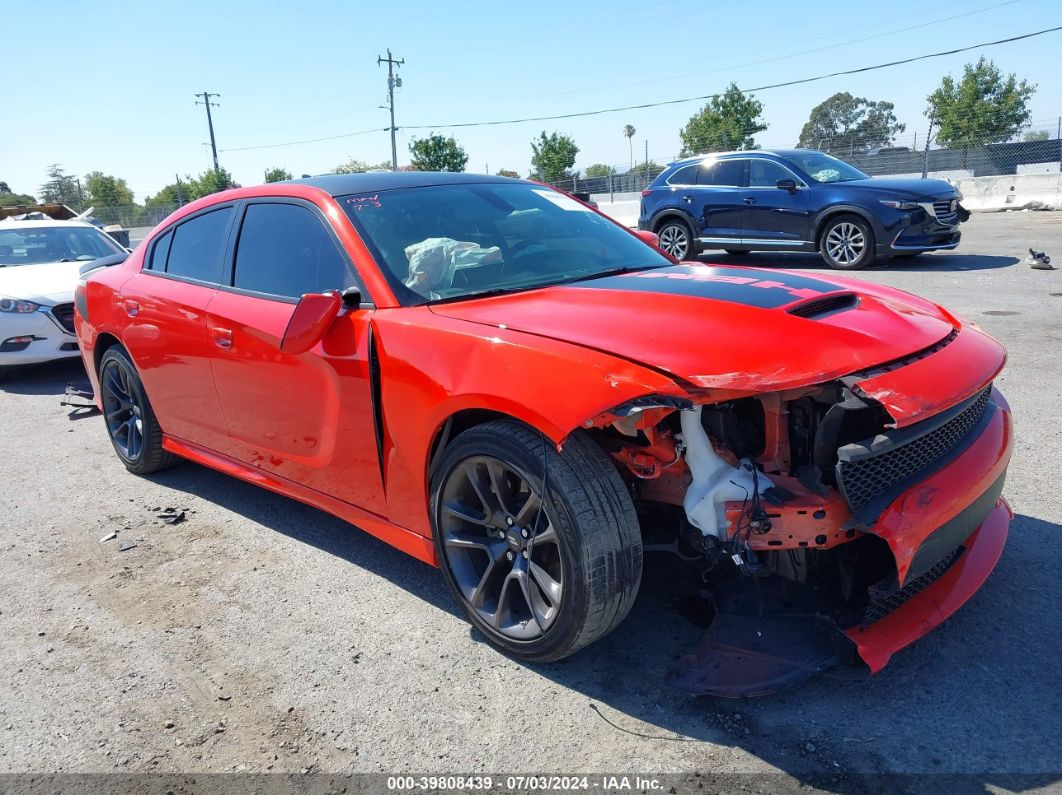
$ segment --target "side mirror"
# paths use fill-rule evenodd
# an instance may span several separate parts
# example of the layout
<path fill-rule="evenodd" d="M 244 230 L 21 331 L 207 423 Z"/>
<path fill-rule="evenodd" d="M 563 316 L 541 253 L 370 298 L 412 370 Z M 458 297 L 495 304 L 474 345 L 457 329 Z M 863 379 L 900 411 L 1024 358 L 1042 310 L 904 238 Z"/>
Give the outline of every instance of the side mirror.
<path fill-rule="evenodd" d="M 659 248 L 660 244 L 659 236 L 655 233 L 647 230 L 636 230 L 635 234 L 645 242 L 655 247 Z"/>
<path fill-rule="evenodd" d="M 323 339 L 338 315 L 343 304 L 343 298 L 337 290 L 326 294 L 306 294 L 301 297 L 290 319 L 280 344 L 280 348 L 284 353 L 299 354 L 306 352 Z"/>
<path fill-rule="evenodd" d="M 781 179 L 776 182 L 776 187 L 779 189 L 784 190 L 790 193 L 795 193 L 798 187 L 796 181 L 792 179 Z"/>
<path fill-rule="evenodd" d="M 359 288 L 353 286 L 345 289 L 341 294 L 342 306 L 347 309 L 355 310 L 360 307 L 362 300 L 362 295 Z"/>

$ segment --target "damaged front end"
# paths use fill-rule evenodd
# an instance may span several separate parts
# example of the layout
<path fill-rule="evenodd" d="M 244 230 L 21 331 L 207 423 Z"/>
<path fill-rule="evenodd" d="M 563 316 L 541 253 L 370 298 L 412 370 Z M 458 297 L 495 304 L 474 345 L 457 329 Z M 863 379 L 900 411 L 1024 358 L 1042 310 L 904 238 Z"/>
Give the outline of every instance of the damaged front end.
<path fill-rule="evenodd" d="M 984 582 L 1000 555 L 1011 513 L 1000 496 L 1011 449 L 1010 408 L 990 383 L 1003 362 L 987 362 L 980 376 L 968 375 L 958 399 L 939 397 L 939 383 L 920 402 L 896 395 L 889 383 L 910 387 L 912 360 L 812 386 L 741 397 L 703 390 L 687 399 L 652 395 L 618 406 L 590 421 L 591 431 L 625 476 L 639 510 L 648 551 L 669 551 L 698 570 L 713 618 L 700 648 L 680 660 L 668 676 L 671 684 L 693 693 L 735 697 L 766 694 L 841 662 L 860 659 L 876 673 L 897 650 L 919 638 L 960 607 Z"/>

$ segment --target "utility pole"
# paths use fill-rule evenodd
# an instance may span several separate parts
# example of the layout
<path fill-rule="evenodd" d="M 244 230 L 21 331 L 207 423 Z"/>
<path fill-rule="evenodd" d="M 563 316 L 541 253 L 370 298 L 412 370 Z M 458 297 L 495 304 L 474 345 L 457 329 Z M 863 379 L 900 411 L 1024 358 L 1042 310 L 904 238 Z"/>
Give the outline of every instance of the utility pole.
<path fill-rule="evenodd" d="M 205 105 L 210 137 L 210 144 L 212 149 L 214 170 L 219 171 L 219 167 L 214 129 L 212 124 L 211 107 L 219 107 L 218 103 L 212 102 L 211 97 L 220 97 L 220 94 L 214 93 L 210 93 L 205 91 L 195 95 L 197 98 L 196 105 L 202 104 Z M 203 101 L 198 101 L 198 97 L 202 97 Z"/>
<path fill-rule="evenodd" d="M 388 107 L 390 114 L 390 127 L 392 158 L 392 170 L 397 172 L 397 160 L 396 133 L 394 103 L 394 89 L 402 85 L 401 78 L 394 75 L 394 66 L 404 64 L 404 59 L 394 59 L 389 48 L 386 59 L 378 55 L 378 65 L 385 62 L 388 64 Z"/>

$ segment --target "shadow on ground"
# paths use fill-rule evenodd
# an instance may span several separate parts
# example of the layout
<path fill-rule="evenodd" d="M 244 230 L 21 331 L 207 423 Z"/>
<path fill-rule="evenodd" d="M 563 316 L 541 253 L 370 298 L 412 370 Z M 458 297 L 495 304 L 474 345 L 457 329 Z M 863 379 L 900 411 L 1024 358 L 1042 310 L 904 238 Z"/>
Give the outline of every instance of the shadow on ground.
<path fill-rule="evenodd" d="M 867 270 L 876 270 L 884 268 L 907 271 L 923 271 L 942 272 L 998 269 L 1012 266 L 1021 261 L 1018 257 L 1009 256 L 947 253 L 928 253 L 915 257 L 883 259 Z M 707 263 L 797 270 L 806 269 L 826 269 L 826 265 L 818 254 L 806 253 L 763 252 L 738 255 L 729 255 L 721 251 L 709 251 L 699 255 L 699 260 Z"/>
<path fill-rule="evenodd" d="M 629 618 L 610 636 L 567 660 L 529 668 L 588 699 L 586 721 L 601 722 L 601 731 L 628 732 L 653 741 L 690 743 L 692 754 L 701 741 L 743 749 L 801 782 L 843 793 L 924 791 L 987 792 L 992 787 L 1021 792 L 1062 782 L 1062 759 L 1056 739 L 1062 732 L 1057 638 L 1062 636 L 1062 610 L 1022 603 L 1024 594 L 1053 594 L 1058 567 L 1045 560 L 1030 568 L 1027 560 L 1048 545 L 1057 559 L 1061 525 L 1019 514 L 1012 526 L 1011 541 L 995 574 L 976 598 L 942 627 L 899 655 L 877 677 L 855 668 L 836 669 L 789 691 L 755 700 L 724 700 L 691 697 L 666 687 L 663 680 L 669 664 L 696 645 L 704 630 L 679 615 L 672 602 L 679 592 L 668 557 L 649 554 L 641 593 Z M 153 477 L 162 485 L 206 499 L 281 533 L 368 570 L 451 615 L 460 616 L 438 572 L 330 515 L 198 466 L 189 463 Z M 470 627 L 470 642 L 484 642 Z"/>
<path fill-rule="evenodd" d="M 46 363 L 6 368 L 0 376 L 0 393 L 5 393 L 24 395 L 53 395 L 62 396 L 67 385 L 73 383 L 82 385 L 87 384 L 87 377 L 80 358 L 69 358 Z"/>

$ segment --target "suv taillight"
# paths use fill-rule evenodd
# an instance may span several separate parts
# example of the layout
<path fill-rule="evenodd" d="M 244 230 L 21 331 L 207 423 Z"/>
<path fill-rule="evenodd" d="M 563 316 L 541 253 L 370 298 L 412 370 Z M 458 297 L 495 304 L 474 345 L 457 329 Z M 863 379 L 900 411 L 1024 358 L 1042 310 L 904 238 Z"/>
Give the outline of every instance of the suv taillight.
<path fill-rule="evenodd" d="M 652 189 L 646 188 L 648 189 L 644 189 L 641 193 L 641 197 L 646 197 L 650 195 L 652 191 L 650 190 Z"/>

